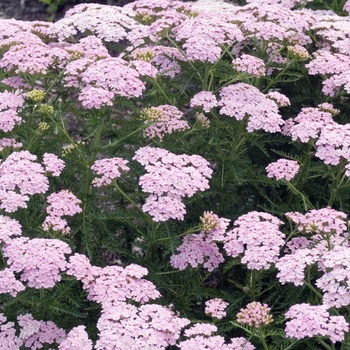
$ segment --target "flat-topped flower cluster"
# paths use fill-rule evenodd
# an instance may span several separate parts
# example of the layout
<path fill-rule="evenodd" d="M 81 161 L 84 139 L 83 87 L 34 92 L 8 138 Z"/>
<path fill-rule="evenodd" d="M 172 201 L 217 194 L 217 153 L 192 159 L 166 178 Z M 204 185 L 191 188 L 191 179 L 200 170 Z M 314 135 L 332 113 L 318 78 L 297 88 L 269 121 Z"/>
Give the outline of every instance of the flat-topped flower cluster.
<path fill-rule="evenodd" d="M 348 217 L 350 210 L 350 125 L 348 121 L 350 88 L 350 1 L 271 0 L 247 0 L 245 5 L 219 0 L 178 1 L 166 0 L 137 0 L 122 7 L 87 3 L 73 7 L 56 23 L 0 19 L 0 350 L 40 349 L 77 350 L 264 349 L 345 349 L 350 346 L 350 250 Z"/>

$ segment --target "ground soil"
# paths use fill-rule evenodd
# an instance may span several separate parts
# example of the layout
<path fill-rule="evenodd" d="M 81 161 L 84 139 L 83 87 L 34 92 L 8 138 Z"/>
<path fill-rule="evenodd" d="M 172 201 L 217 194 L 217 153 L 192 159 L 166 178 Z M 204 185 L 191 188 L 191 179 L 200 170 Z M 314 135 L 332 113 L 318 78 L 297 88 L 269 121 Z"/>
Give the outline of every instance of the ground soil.
<path fill-rule="evenodd" d="M 63 17 L 66 11 L 75 5 L 79 3 L 84 3 L 91 2 L 111 5 L 115 5 L 122 6 L 132 1 L 128 0 L 111 0 L 91 1 L 87 0 L 83 1 L 73 0 L 68 0 L 64 1 L 64 5 L 60 6 L 54 16 L 48 12 L 48 6 L 44 4 L 38 0 L 0 0 L 0 18 L 4 18 L 8 19 L 13 18 L 19 20 L 29 20 L 27 21 L 42 20 L 47 21 L 52 20 L 56 20 Z"/>

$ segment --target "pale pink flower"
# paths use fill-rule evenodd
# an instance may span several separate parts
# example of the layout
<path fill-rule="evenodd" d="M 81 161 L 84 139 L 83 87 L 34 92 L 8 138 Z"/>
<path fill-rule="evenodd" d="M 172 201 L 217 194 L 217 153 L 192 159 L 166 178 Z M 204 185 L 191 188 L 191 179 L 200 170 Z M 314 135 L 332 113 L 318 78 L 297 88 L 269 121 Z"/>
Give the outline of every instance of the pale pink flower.
<path fill-rule="evenodd" d="M 297 161 L 285 159 L 280 159 L 275 162 L 270 163 L 265 169 L 266 169 L 267 173 L 267 177 L 276 179 L 277 180 L 282 180 L 291 181 L 299 171 L 300 167 Z"/>
<path fill-rule="evenodd" d="M 88 109 L 99 109 L 103 106 L 113 106 L 114 93 L 104 88 L 96 87 L 90 85 L 83 88 L 80 93 L 78 99 L 82 104 L 82 106 Z"/>
<path fill-rule="evenodd" d="M 85 326 L 79 326 L 75 327 L 68 333 L 67 338 L 63 340 L 60 344 L 58 348 L 58 350 L 92 350 L 92 342 L 88 337 L 88 335 L 85 330 Z"/>
<path fill-rule="evenodd" d="M 264 130 L 272 133 L 281 131 L 281 126 L 285 123 L 278 111 L 278 105 L 272 100 L 262 93 L 254 86 L 244 83 L 239 83 L 230 85 L 221 89 L 220 94 L 221 99 L 218 104 L 221 106 L 220 113 L 233 117 L 237 120 L 243 120 L 246 116 L 248 120 L 247 131 L 252 132 L 256 130 Z"/>
<path fill-rule="evenodd" d="M 214 325 L 209 323 L 195 323 L 194 325 L 184 331 L 184 334 L 187 338 L 192 337 L 197 335 L 201 335 L 210 336 L 214 333 L 217 332 L 218 328 Z"/>
<path fill-rule="evenodd" d="M 207 62 L 214 63 L 219 59 L 222 52 L 221 44 L 230 44 L 236 41 L 240 41 L 244 39 L 244 37 L 237 25 L 230 22 L 217 14 L 213 13 L 210 15 L 200 14 L 196 17 L 188 18 L 173 29 L 173 32 L 177 41 L 184 41 L 183 47 L 185 51 L 187 59 L 194 61 Z"/>
<path fill-rule="evenodd" d="M 345 10 L 350 16 L 350 1 L 348 0 L 347 0 L 344 5 L 343 8 L 344 12 Z"/>
<path fill-rule="evenodd" d="M 149 349 L 156 350 L 164 350 L 170 346 L 175 345 L 180 336 L 181 329 L 190 323 L 189 319 L 179 317 L 171 310 L 163 306 L 155 304 L 148 304 L 137 307 L 130 304 L 120 303 L 119 304 L 104 311 L 98 321 L 97 326 L 99 330 L 99 338 L 96 343 L 96 350 L 103 350 L 112 348 L 116 350 L 132 349 L 137 350 Z"/>
<path fill-rule="evenodd" d="M 176 255 L 172 255 L 170 259 L 170 264 L 175 268 L 182 270 L 189 266 L 196 269 L 200 264 L 209 271 L 213 271 L 216 268 L 224 261 L 224 257 L 220 252 L 218 246 L 211 239 L 207 239 L 205 233 L 199 233 L 197 234 L 188 235 L 183 238 L 183 243 L 177 248 L 178 254 Z"/>
<path fill-rule="evenodd" d="M 305 271 L 306 267 L 310 266 L 318 262 L 320 256 L 320 252 L 317 248 L 315 249 L 309 249 L 304 247 L 294 251 L 290 254 L 288 254 L 280 258 L 275 264 L 278 271 L 277 277 L 281 284 L 292 283 L 296 286 L 302 286 L 304 283 L 305 275 Z"/>
<path fill-rule="evenodd" d="M 127 165 L 128 161 L 118 157 L 108 158 L 95 161 L 91 168 L 91 169 L 97 173 L 101 177 L 96 177 L 92 182 L 93 185 L 97 187 L 110 185 L 114 179 L 118 179 L 122 174 L 129 171 L 131 169 Z"/>
<path fill-rule="evenodd" d="M 271 309 L 267 304 L 263 304 L 259 302 L 253 302 L 247 304 L 245 308 L 240 309 L 240 312 L 236 315 L 238 323 L 246 324 L 251 327 L 257 328 L 268 325 L 268 324 L 272 323 L 273 319 L 270 313 Z"/>
<path fill-rule="evenodd" d="M 323 233 L 340 235 L 347 231 L 347 220 L 346 222 L 347 215 L 340 211 L 327 207 L 328 208 L 315 209 L 308 211 L 305 215 L 298 212 L 289 212 L 285 213 L 286 217 L 292 221 L 296 226 L 299 231 L 304 233 L 308 233 L 312 232 L 316 234 L 321 234 Z"/>
<path fill-rule="evenodd" d="M 331 342 L 335 343 L 339 341 L 340 342 L 344 340 L 345 334 L 349 329 L 349 325 L 343 316 L 330 316 L 329 312 L 327 311 L 328 307 L 324 305 L 318 305 L 312 306 L 305 303 L 303 304 L 297 304 L 292 306 L 285 315 L 286 318 L 291 320 L 286 323 L 285 331 L 288 338 L 292 338 L 301 339 L 316 336 L 325 336 L 330 338 Z"/>
<path fill-rule="evenodd" d="M 214 94 L 210 91 L 201 91 L 192 97 L 190 104 L 191 107 L 202 107 L 204 112 L 210 112 L 210 110 L 218 105 L 217 99 L 216 98 Z"/>
<path fill-rule="evenodd" d="M 140 97 L 145 87 L 144 83 L 139 78 L 139 73 L 134 69 L 129 66 L 128 62 L 120 58 L 111 58 L 102 59 L 91 63 L 88 67 L 81 75 L 82 82 L 87 85 L 81 90 L 83 91 L 91 86 L 109 91 L 115 95 L 129 98 L 134 97 Z"/>
<path fill-rule="evenodd" d="M 3 243 L 8 244 L 14 236 L 21 236 L 22 234 L 22 229 L 21 225 L 18 221 L 7 216 L 0 215 L 0 243 Z"/>
<path fill-rule="evenodd" d="M 25 286 L 19 281 L 16 278 L 12 270 L 8 268 L 3 269 L 5 270 L 0 270 L 0 278 L 1 282 L 0 287 L 0 294 L 7 293 L 9 293 L 12 297 L 16 297 L 18 293 L 24 290 L 25 290 Z"/>
<path fill-rule="evenodd" d="M 253 269 L 258 270 L 265 269 L 269 269 L 272 264 L 277 262 L 281 247 L 284 245 L 284 239 L 285 235 L 279 230 L 279 226 L 283 224 L 281 220 L 268 213 L 252 211 L 247 214 L 240 216 L 234 223 L 235 228 L 227 232 L 224 239 L 224 248 L 228 256 L 235 257 L 243 253 L 241 260 L 242 264 L 247 264 L 248 269 Z"/>
<path fill-rule="evenodd" d="M 48 178 L 44 175 L 45 171 L 41 164 L 36 162 L 37 156 L 27 151 L 20 151 L 18 152 L 14 152 L 9 155 L 6 160 L 1 163 L 0 168 L 0 189 L 6 191 L 13 191 L 18 190 L 21 195 L 33 195 L 39 193 L 45 193 L 48 188 Z"/>
<path fill-rule="evenodd" d="M 92 33 L 99 38 L 105 41 L 116 43 L 128 37 L 128 32 L 137 27 L 142 26 L 133 18 L 135 13 L 128 9 L 122 7 L 97 4 L 79 4 L 66 12 L 65 17 L 55 22 L 51 27 L 50 32 L 56 36 L 61 40 L 76 36 L 83 35 L 86 33 Z"/>
<path fill-rule="evenodd" d="M 230 222 L 230 220 L 225 218 L 221 218 L 217 215 L 212 212 L 205 211 L 201 217 L 200 216 L 200 220 L 202 224 L 204 233 L 212 240 L 221 241 L 223 241 L 225 233 Z"/>
<path fill-rule="evenodd" d="M 141 119 L 145 120 L 146 124 L 152 123 L 145 129 L 145 133 L 148 138 L 158 138 L 161 142 L 165 134 L 171 134 L 176 131 L 183 131 L 189 129 L 189 125 L 186 120 L 182 120 L 183 114 L 177 107 L 169 105 L 159 105 L 161 106 L 146 108 L 141 111 Z"/>
<path fill-rule="evenodd" d="M 23 106 L 25 101 L 23 95 L 18 92 L 13 93 L 8 91 L 0 92 L 0 130 L 7 132 L 12 131 L 14 127 L 22 122 L 22 118 L 18 114 Z"/>
<path fill-rule="evenodd" d="M 62 233 L 67 234 L 70 232 L 70 227 L 67 226 L 67 221 L 61 217 L 66 216 L 72 216 L 82 211 L 80 206 L 81 202 L 74 194 L 67 190 L 63 190 L 59 192 L 50 194 L 47 198 L 49 205 L 46 210 L 48 215 L 45 220 L 42 226 L 45 231 L 51 229 L 55 231 L 62 231 Z"/>
<path fill-rule="evenodd" d="M 15 139 L 11 138 L 1 138 L 0 141 L 0 152 L 4 150 L 6 148 L 10 148 L 17 149 L 22 147 L 22 143 L 21 142 L 17 142 Z"/>
<path fill-rule="evenodd" d="M 69 54 L 63 49 L 42 43 L 38 44 L 32 44 L 28 43 L 20 45 L 13 46 L 6 52 L 0 60 L 0 67 L 4 68 L 8 71 L 12 71 L 16 74 L 24 73 L 33 75 L 38 74 L 46 74 L 51 67 L 60 66 L 69 61 Z"/>
<path fill-rule="evenodd" d="M 277 91 L 271 91 L 266 94 L 266 97 L 272 100 L 276 103 L 278 107 L 283 107 L 288 106 L 290 105 L 290 101 L 288 97 L 281 93 Z"/>
<path fill-rule="evenodd" d="M 59 176 L 64 168 L 65 166 L 65 162 L 59 158 L 54 154 L 50 153 L 44 153 L 43 158 L 43 163 L 45 168 L 45 172 L 52 173 L 52 176 Z"/>
<path fill-rule="evenodd" d="M 21 331 L 19 337 L 23 342 L 24 346 L 34 350 L 43 348 L 44 344 L 59 344 L 62 340 L 66 338 L 66 332 L 51 321 L 39 321 L 35 320 L 31 314 L 27 314 L 18 316 L 18 323 L 21 328 Z"/>
<path fill-rule="evenodd" d="M 6 323 L 7 320 L 4 314 L 0 313 L 0 326 L 1 330 L 0 335 L 0 342 L 2 349 L 11 350 L 19 350 L 20 348 L 23 344 L 23 341 L 15 334 L 17 333 L 14 322 L 8 322 Z"/>
<path fill-rule="evenodd" d="M 323 252 L 325 254 L 320 255 L 319 264 L 319 269 L 324 272 L 323 276 L 317 279 L 316 286 L 323 291 L 323 296 L 322 300 L 323 304 L 330 308 L 331 307 L 339 308 L 350 304 L 350 286 L 348 282 L 350 279 L 350 248 L 343 246 L 335 246 L 332 250 Z"/>
<path fill-rule="evenodd" d="M 266 75 L 266 71 L 265 64 L 263 60 L 257 57 L 250 55 L 246 54 L 242 54 L 241 56 L 237 58 L 232 61 L 233 67 L 236 71 L 241 72 L 242 72 L 258 77 L 264 76 Z"/>
<path fill-rule="evenodd" d="M 200 156 L 196 155 L 176 155 L 163 149 L 150 147 L 139 148 L 133 159 L 137 161 L 146 168 L 147 173 L 140 177 L 139 183 L 143 191 L 151 194 L 148 198 L 143 208 L 144 212 L 149 212 L 155 221 L 165 221 L 171 218 L 176 218 L 182 221 L 185 211 L 185 207 L 181 200 L 184 197 L 192 197 L 196 192 L 205 190 L 209 188 L 209 183 L 212 173 L 209 162 Z"/>
<path fill-rule="evenodd" d="M 282 134 L 286 135 L 291 137 L 293 141 L 297 140 L 303 143 L 307 143 L 311 140 L 317 140 L 320 134 L 324 127 L 329 126 L 335 124 L 332 115 L 329 111 L 325 111 L 322 107 L 318 108 L 307 107 L 302 109 L 300 113 L 295 118 L 291 118 L 287 120 L 282 130 Z"/>
<path fill-rule="evenodd" d="M 205 313 L 208 315 L 217 319 L 221 319 L 227 315 L 226 311 L 225 310 L 229 304 L 223 300 L 219 298 L 215 298 L 209 300 L 205 302 Z"/>
<path fill-rule="evenodd" d="M 60 272 L 66 270 L 66 263 L 65 254 L 70 254 L 71 250 L 68 244 L 60 240 L 39 238 L 30 239 L 25 237 L 13 238 L 7 245 L 3 247 L 3 254 L 8 260 L 7 262 L 9 267 L 12 271 L 20 274 L 20 280 L 23 282 L 27 282 L 28 286 L 34 288 L 52 288 L 61 278 Z"/>

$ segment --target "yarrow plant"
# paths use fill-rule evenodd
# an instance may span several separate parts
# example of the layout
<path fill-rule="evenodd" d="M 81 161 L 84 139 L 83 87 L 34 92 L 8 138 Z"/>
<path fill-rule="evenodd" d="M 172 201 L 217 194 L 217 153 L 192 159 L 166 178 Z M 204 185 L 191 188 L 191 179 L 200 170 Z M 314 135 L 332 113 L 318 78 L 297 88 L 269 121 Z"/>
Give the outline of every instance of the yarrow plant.
<path fill-rule="evenodd" d="M 350 130 L 348 112 L 350 92 L 350 1 L 251 0 L 247 1 L 200 0 L 196 1 L 136 0 L 123 6 L 82 3 L 69 9 L 63 18 L 53 22 L 0 19 L 0 350 L 104 350 L 178 350 L 205 349 L 264 350 L 309 349 L 342 350 L 350 349 L 350 246 L 349 239 L 350 185 Z"/>

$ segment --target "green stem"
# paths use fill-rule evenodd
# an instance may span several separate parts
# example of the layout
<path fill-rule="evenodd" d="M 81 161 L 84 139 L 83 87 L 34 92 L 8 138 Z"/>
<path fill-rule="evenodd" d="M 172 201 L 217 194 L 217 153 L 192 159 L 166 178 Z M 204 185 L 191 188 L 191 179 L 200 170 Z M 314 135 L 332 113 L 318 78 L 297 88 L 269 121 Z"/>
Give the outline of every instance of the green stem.
<path fill-rule="evenodd" d="M 333 350 L 335 348 L 333 348 L 326 343 L 318 336 L 316 337 L 319 343 L 323 345 L 325 349 L 329 350 Z"/>
<path fill-rule="evenodd" d="M 81 160 L 85 166 L 88 166 L 88 164 L 85 159 L 83 154 L 76 143 L 70 136 L 67 132 L 64 126 L 63 120 L 61 117 L 61 121 L 63 124 L 63 126 L 55 120 L 52 116 L 48 116 L 48 117 L 62 133 L 64 136 L 77 152 L 79 153 Z"/>
<path fill-rule="evenodd" d="M 287 186 L 295 195 L 300 196 L 303 202 L 304 206 L 304 210 L 307 211 L 310 209 L 313 209 L 314 207 L 308 198 L 293 185 L 293 184 L 286 180 L 282 180 Z"/>
<path fill-rule="evenodd" d="M 167 102 L 171 105 L 174 105 L 177 104 L 172 101 L 171 100 L 167 95 L 164 90 L 158 82 L 156 78 L 154 79 L 153 80 L 153 81 L 155 85 L 161 93 Z"/>
<path fill-rule="evenodd" d="M 127 139 L 138 133 L 148 127 L 150 124 L 146 123 L 148 124 L 144 124 L 140 127 L 124 137 L 108 144 L 101 147 L 100 149 L 103 150 L 108 149 L 112 147 L 117 146 L 122 143 Z"/>
<path fill-rule="evenodd" d="M 330 194 L 331 193 L 328 203 L 328 206 L 331 208 L 335 200 L 339 189 L 344 181 L 347 177 L 344 172 L 344 170 L 342 166 L 339 166 L 337 173 L 331 186 Z"/>
<path fill-rule="evenodd" d="M 262 329 L 259 326 L 259 337 L 262 343 L 264 350 L 269 350 L 269 349 L 265 340 L 265 336 Z"/>
<path fill-rule="evenodd" d="M 282 71 L 276 75 L 276 77 L 272 79 L 272 80 L 266 87 L 262 92 L 263 93 L 269 92 L 268 91 L 277 81 L 278 83 L 279 78 L 289 69 L 290 63 L 288 63 Z"/>
<path fill-rule="evenodd" d="M 117 190 L 128 202 L 134 206 L 136 210 L 140 212 L 149 222 L 154 223 L 150 216 L 143 211 L 140 206 L 133 201 L 125 192 L 121 189 L 116 180 L 115 179 L 112 183 L 112 184 Z"/>

